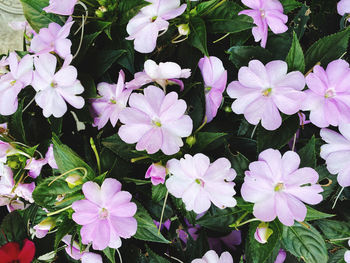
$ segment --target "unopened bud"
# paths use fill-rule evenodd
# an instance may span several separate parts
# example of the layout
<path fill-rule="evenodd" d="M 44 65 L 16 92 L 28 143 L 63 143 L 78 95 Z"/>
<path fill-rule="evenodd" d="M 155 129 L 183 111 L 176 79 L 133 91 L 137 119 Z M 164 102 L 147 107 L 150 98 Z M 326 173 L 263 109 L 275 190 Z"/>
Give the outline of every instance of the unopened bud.
<path fill-rule="evenodd" d="M 68 183 L 69 188 L 73 188 L 83 183 L 82 177 L 80 175 L 76 174 L 73 174 L 69 176 L 64 180 Z"/>
<path fill-rule="evenodd" d="M 225 112 L 230 113 L 232 112 L 232 108 L 229 106 L 225 106 L 224 109 Z"/>
<path fill-rule="evenodd" d="M 268 223 L 263 222 L 259 224 L 254 235 L 255 240 L 262 244 L 265 244 L 270 236 L 273 234 L 273 230 L 269 228 L 268 227 Z"/>
<path fill-rule="evenodd" d="M 189 136 L 188 138 L 187 136 L 186 142 L 189 146 L 190 148 L 196 143 L 196 139 L 195 136 Z"/>
<path fill-rule="evenodd" d="M 14 161 L 10 161 L 6 164 L 11 168 L 13 169 L 17 169 L 21 166 L 20 165 L 18 162 Z"/>
<path fill-rule="evenodd" d="M 189 24 L 182 24 L 178 26 L 178 31 L 180 35 L 186 36 L 190 34 L 190 31 Z"/>

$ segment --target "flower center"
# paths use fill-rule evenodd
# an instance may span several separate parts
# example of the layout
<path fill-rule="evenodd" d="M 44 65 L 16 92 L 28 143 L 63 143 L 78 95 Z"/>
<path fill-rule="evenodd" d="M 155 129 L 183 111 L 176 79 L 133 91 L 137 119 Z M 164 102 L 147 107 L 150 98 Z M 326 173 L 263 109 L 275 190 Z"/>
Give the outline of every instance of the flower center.
<path fill-rule="evenodd" d="M 279 183 L 277 184 L 276 185 L 274 189 L 275 192 L 280 192 L 282 189 L 283 191 L 284 185 L 283 183 Z"/>
<path fill-rule="evenodd" d="M 10 85 L 14 86 L 16 82 L 16 80 L 14 80 L 10 82 Z"/>
<path fill-rule="evenodd" d="M 195 178 L 195 182 L 201 186 L 204 187 L 205 182 L 201 179 L 197 178 L 196 180 Z"/>
<path fill-rule="evenodd" d="M 206 94 L 210 92 L 212 88 L 212 87 L 209 86 L 205 88 L 205 92 Z"/>
<path fill-rule="evenodd" d="M 114 99 L 111 99 L 110 102 L 112 104 L 116 104 L 118 102 Z"/>
<path fill-rule="evenodd" d="M 270 96 L 271 92 L 272 94 L 272 88 L 266 88 L 268 89 L 264 89 L 262 92 L 263 96 L 267 97 Z"/>
<path fill-rule="evenodd" d="M 151 22 L 154 22 L 157 18 L 157 16 L 154 16 L 151 18 Z"/>
<path fill-rule="evenodd" d="M 260 8 L 261 17 L 264 18 L 265 18 L 265 10 L 261 9 Z"/>
<path fill-rule="evenodd" d="M 99 217 L 100 219 L 104 219 L 108 218 L 109 214 L 108 210 L 106 208 L 102 208 L 100 212 L 99 213 Z"/>
<path fill-rule="evenodd" d="M 53 88 L 56 88 L 57 87 L 57 83 L 55 82 L 51 82 L 50 86 Z"/>
<path fill-rule="evenodd" d="M 324 97 L 327 98 L 333 98 L 336 94 L 335 90 L 333 89 L 335 88 L 329 88 L 325 93 Z"/>
<path fill-rule="evenodd" d="M 152 120 L 152 124 L 157 127 L 161 127 L 162 125 L 160 121 L 156 119 L 154 120 Z"/>

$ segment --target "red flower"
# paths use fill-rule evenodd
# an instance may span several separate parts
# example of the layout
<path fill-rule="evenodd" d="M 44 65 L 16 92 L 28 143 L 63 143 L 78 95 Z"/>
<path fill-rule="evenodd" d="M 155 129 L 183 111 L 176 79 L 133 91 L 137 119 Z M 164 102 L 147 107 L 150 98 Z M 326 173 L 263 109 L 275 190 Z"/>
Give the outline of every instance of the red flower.
<path fill-rule="evenodd" d="M 20 246 L 19 244 L 15 242 L 11 242 L 4 245 L 0 248 L 0 261 L 3 263 L 31 263 L 34 257 L 35 253 L 35 247 L 33 242 L 28 240 L 29 239 L 25 239 L 23 245 L 22 250 L 20 250 Z"/>

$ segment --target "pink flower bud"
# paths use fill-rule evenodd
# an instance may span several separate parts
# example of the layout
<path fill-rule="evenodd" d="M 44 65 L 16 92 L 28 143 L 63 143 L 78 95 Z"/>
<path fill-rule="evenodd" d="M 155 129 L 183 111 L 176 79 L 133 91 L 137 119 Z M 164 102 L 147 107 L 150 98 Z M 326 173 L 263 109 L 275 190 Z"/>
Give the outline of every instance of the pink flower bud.
<path fill-rule="evenodd" d="M 151 181 L 153 185 L 164 184 L 166 175 L 166 168 L 159 163 L 153 163 L 148 169 L 146 172 L 145 177 L 146 178 L 151 178 Z"/>
<path fill-rule="evenodd" d="M 273 230 L 269 228 L 268 227 L 268 223 L 263 222 L 261 223 L 260 223 L 255 232 L 254 236 L 256 240 L 257 241 L 262 244 L 265 244 L 270 236 L 273 234 Z"/>

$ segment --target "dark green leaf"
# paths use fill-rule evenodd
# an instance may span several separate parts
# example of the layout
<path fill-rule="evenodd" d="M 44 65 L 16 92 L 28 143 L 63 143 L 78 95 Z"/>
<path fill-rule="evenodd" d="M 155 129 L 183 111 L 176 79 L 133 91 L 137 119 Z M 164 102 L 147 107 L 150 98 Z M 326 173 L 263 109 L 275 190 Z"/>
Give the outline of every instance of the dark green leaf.
<path fill-rule="evenodd" d="M 323 219 L 335 216 L 336 215 L 330 214 L 329 214 L 318 211 L 315 209 L 311 207 L 306 205 L 307 209 L 307 214 L 305 219 L 304 220 L 304 221 L 308 221 L 315 220 Z"/>
<path fill-rule="evenodd" d="M 154 252 L 147 246 L 146 249 L 147 247 L 148 257 L 148 262 L 151 263 L 169 263 L 169 261 L 164 258 L 160 256 Z"/>
<path fill-rule="evenodd" d="M 190 31 L 188 42 L 194 47 L 200 50 L 204 55 L 209 56 L 209 54 L 207 48 L 207 37 L 206 26 L 202 18 L 197 17 L 193 17 L 190 21 L 190 27 L 191 33 Z"/>
<path fill-rule="evenodd" d="M 323 200 L 325 200 L 334 192 L 335 192 L 338 186 L 338 184 L 334 175 L 330 174 L 325 165 L 320 166 L 316 167 L 316 171 L 318 172 L 319 176 L 319 183 L 321 183 L 326 185 L 328 186 L 323 187 L 323 190 L 325 190 L 321 193 L 323 197 Z"/>
<path fill-rule="evenodd" d="M 334 239 L 345 238 L 350 237 L 350 226 L 349 222 L 345 222 L 325 219 L 326 220 L 320 220 L 316 222 L 317 225 L 327 239 Z"/>
<path fill-rule="evenodd" d="M 196 136 L 196 143 L 193 147 L 193 150 L 196 152 L 201 152 L 207 148 L 210 144 L 219 139 L 227 135 L 227 133 L 223 133 L 205 132 L 198 132 Z"/>
<path fill-rule="evenodd" d="M 286 145 L 293 137 L 299 127 L 299 118 L 297 114 L 290 116 L 285 120 L 283 122 L 281 126 L 276 130 L 272 131 L 268 131 L 259 125 L 257 132 L 257 147 L 258 153 L 268 148 L 279 149 Z"/>
<path fill-rule="evenodd" d="M 248 16 L 238 16 L 236 17 L 231 19 L 223 18 L 216 18 L 206 19 L 206 21 L 208 25 L 208 31 L 211 33 L 237 33 L 246 30 L 250 29 L 255 25 L 252 23 L 252 19 Z"/>
<path fill-rule="evenodd" d="M 64 236 L 68 234 L 74 229 L 76 225 L 75 225 L 74 221 L 66 217 L 60 224 L 56 232 L 54 246 L 54 250 L 57 250 L 59 244 Z"/>
<path fill-rule="evenodd" d="M 303 51 L 301 47 L 297 36 L 295 32 L 293 32 L 293 38 L 292 45 L 287 56 L 286 61 L 288 65 L 288 71 L 300 71 L 300 72 L 304 73 L 305 67 L 305 61 Z"/>
<path fill-rule="evenodd" d="M 347 250 L 348 249 L 339 249 L 341 250 L 337 250 L 334 254 L 331 254 L 329 259 L 328 263 L 346 263 L 344 259 L 344 255 Z"/>
<path fill-rule="evenodd" d="M 116 262 L 115 259 L 115 253 L 116 253 L 115 249 L 107 247 L 107 248 L 103 250 L 103 254 L 104 253 L 111 263 L 115 263 Z"/>
<path fill-rule="evenodd" d="M 315 228 L 310 225 L 307 227 L 298 223 L 293 226 L 289 227 L 284 227 L 283 234 L 283 238 L 282 238 L 285 249 L 298 258 L 302 257 L 305 262 L 312 263 L 328 263 L 328 256 L 325 242 L 319 232 Z"/>
<path fill-rule="evenodd" d="M 247 171 L 249 166 L 250 161 L 243 155 L 242 154 L 238 152 L 235 154 L 232 153 L 227 144 L 225 147 L 226 158 L 227 157 L 231 163 L 232 167 L 236 172 L 237 173 L 237 177 L 236 180 L 238 179 L 242 181 L 245 175 L 245 171 Z"/>
<path fill-rule="evenodd" d="M 298 151 L 301 161 L 300 163 L 300 167 L 308 167 L 315 168 L 316 166 L 316 153 L 315 136 L 312 136 L 312 137 L 306 145 Z"/>
<path fill-rule="evenodd" d="M 244 200 L 242 197 L 238 197 L 236 198 L 237 204 L 237 206 L 240 208 L 244 210 L 252 213 L 253 211 L 254 204 L 253 203 L 249 203 L 245 201 Z"/>
<path fill-rule="evenodd" d="M 122 180 L 128 183 L 135 183 L 136 185 L 140 185 L 151 184 L 151 181 L 149 180 L 144 180 L 132 178 L 123 177 L 125 178 L 122 178 Z"/>
<path fill-rule="evenodd" d="M 295 0 L 281 0 L 282 6 L 283 4 L 284 13 L 286 14 L 292 11 L 297 8 L 302 6 L 302 3 L 299 2 Z"/>
<path fill-rule="evenodd" d="M 95 70 L 90 73 L 96 78 L 97 78 L 103 75 L 113 64 L 115 62 L 124 54 L 128 51 L 124 50 L 99 50 L 92 62 L 94 66 L 93 69 Z"/>
<path fill-rule="evenodd" d="M 249 61 L 253 60 L 254 59 L 260 60 L 261 62 L 266 63 L 272 60 L 273 59 L 273 55 L 270 51 L 259 46 L 233 46 L 227 51 L 230 55 L 229 59 L 236 67 L 238 69 L 244 66 L 247 66 Z"/>
<path fill-rule="evenodd" d="M 9 126 L 8 128 L 10 129 L 12 135 L 19 140 L 25 143 L 26 143 L 26 139 L 25 130 L 22 119 L 23 113 L 22 114 L 23 108 L 24 100 L 23 100 L 19 103 L 17 111 L 10 117 Z"/>
<path fill-rule="evenodd" d="M 25 223 L 20 215 L 17 211 L 15 211 L 11 213 L 7 215 L 6 215 L 2 221 L 0 229 L 0 247 L 8 242 L 22 242 L 26 236 L 26 230 Z"/>
<path fill-rule="evenodd" d="M 155 186 L 153 184 L 152 187 L 152 200 L 157 203 L 158 202 L 164 199 L 165 196 L 167 192 L 167 189 L 164 184 L 159 184 Z"/>
<path fill-rule="evenodd" d="M 282 231 L 283 229 L 282 224 L 276 220 L 272 222 L 267 226 L 274 232 L 268 239 L 267 243 L 263 244 L 256 241 L 254 235 L 259 224 L 259 222 L 254 222 L 250 223 L 248 235 L 246 245 L 246 257 L 247 263 L 268 263 L 266 262 L 273 263 L 275 260 L 277 255 L 280 248 L 280 242 L 282 235 Z"/>
<path fill-rule="evenodd" d="M 347 51 L 349 38 L 350 34 L 350 27 L 347 27 L 346 29 L 340 32 L 325 37 L 319 40 L 310 47 L 307 51 L 305 55 L 306 69 L 307 71 L 311 69 L 316 63 L 321 62 L 322 66 L 326 67 L 328 63 L 334 60 L 338 59 Z"/>

